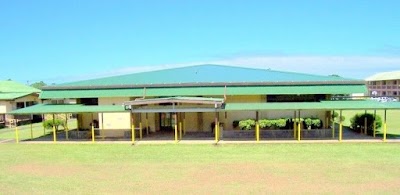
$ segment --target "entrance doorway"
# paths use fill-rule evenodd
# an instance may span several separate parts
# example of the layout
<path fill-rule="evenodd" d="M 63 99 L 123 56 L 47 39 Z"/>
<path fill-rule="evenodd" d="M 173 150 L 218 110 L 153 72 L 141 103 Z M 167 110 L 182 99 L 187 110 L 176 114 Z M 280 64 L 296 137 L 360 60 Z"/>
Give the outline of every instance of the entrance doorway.
<path fill-rule="evenodd" d="M 172 113 L 160 113 L 160 130 L 163 131 L 171 131 L 173 130 L 176 123 L 174 115 L 176 114 Z"/>

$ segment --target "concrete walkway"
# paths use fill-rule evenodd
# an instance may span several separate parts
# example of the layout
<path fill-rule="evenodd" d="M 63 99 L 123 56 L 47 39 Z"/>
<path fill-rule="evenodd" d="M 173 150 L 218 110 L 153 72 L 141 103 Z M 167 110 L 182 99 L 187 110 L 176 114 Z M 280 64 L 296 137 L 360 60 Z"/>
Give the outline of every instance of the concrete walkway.
<path fill-rule="evenodd" d="M 220 140 L 217 144 L 225 145 L 226 144 L 302 144 L 325 143 L 329 143 L 333 144 L 338 143 L 338 144 L 343 143 L 400 143 L 400 139 L 389 139 L 385 142 L 380 139 L 347 139 L 340 142 L 337 140 L 303 140 L 299 141 L 295 140 L 260 140 L 259 142 L 255 141 L 247 140 L 239 141 L 241 140 Z M 206 144 L 215 145 L 215 140 L 181 140 L 176 143 L 172 140 L 160 140 L 146 141 L 141 140 L 137 141 L 136 140 L 134 145 L 153 145 L 176 144 L 178 145 L 183 144 Z M 89 141 L 59 141 L 55 142 L 49 141 L 20 141 L 20 144 L 125 144 L 132 145 L 132 141 L 99 141 L 95 142 Z M 16 142 L 0 142 L 0 144 L 12 144 Z"/>

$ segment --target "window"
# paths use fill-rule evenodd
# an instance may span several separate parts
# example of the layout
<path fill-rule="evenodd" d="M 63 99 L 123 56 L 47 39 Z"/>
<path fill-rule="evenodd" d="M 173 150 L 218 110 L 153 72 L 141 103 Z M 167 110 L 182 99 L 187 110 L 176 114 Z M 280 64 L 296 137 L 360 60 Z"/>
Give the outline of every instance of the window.
<path fill-rule="evenodd" d="M 397 96 L 398 95 L 397 91 L 394 91 L 393 94 L 395 96 Z"/>
<path fill-rule="evenodd" d="M 383 91 L 382 94 L 382 96 L 386 96 L 387 93 L 385 92 L 387 91 Z"/>
<path fill-rule="evenodd" d="M 29 101 L 27 102 L 26 103 L 26 107 L 32 106 L 36 104 L 37 103 L 33 101 Z"/>
<path fill-rule="evenodd" d="M 0 114 L 0 122 L 4 122 L 5 120 L 5 114 Z"/>
<path fill-rule="evenodd" d="M 372 81 L 371 83 L 372 85 L 376 85 L 376 81 Z"/>
<path fill-rule="evenodd" d="M 89 105 L 98 105 L 98 98 L 81 98 L 80 100 L 80 104 Z"/>
<path fill-rule="evenodd" d="M 397 85 L 397 80 L 394 80 L 393 83 L 393 85 Z"/>
<path fill-rule="evenodd" d="M 382 85 L 386 85 L 386 81 L 382 81 Z"/>
<path fill-rule="evenodd" d="M 51 100 L 51 104 L 64 104 L 64 100 Z"/>
<path fill-rule="evenodd" d="M 17 102 L 16 105 L 17 110 L 18 109 L 23 108 L 25 107 L 25 103 L 23 102 Z"/>
<path fill-rule="evenodd" d="M 268 95 L 266 98 L 268 103 L 269 102 L 318 102 L 326 99 L 326 96 L 323 94 L 312 94 L 310 95 Z"/>

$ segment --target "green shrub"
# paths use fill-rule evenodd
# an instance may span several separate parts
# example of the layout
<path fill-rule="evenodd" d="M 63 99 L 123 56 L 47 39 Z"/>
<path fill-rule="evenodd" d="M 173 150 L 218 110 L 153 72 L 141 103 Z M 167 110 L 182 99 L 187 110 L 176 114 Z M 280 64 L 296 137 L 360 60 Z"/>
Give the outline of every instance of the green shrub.
<path fill-rule="evenodd" d="M 5 127 L 5 126 L 2 122 L 0 125 L 0 129 Z"/>
<path fill-rule="evenodd" d="M 261 128 L 269 128 L 273 126 L 274 126 L 274 124 L 273 120 L 266 119 L 263 119 L 259 120 L 260 129 Z"/>
<path fill-rule="evenodd" d="M 312 128 L 321 128 L 322 126 L 322 121 L 320 119 L 316 118 L 314 119 L 312 119 Z"/>
<path fill-rule="evenodd" d="M 287 119 L 282 118 L 280 119 L 275 119 L 275 125 L 277 128 L 281 128 L 286 127 Z"/>
<path fill-rule="evenodd" d="M 246 119 L 248 120 L 243 120 L 239 121 L 239 125 L 240 129 L 245 130 L 251 130 L 252 128 L 253 127 L 254 127 L 256 123 L 255 120 L 251 119 Z"/>
<path fill-rule="evenodd" d="M 332 115 L 333 120 L 336 122 L 340 122 L 341 120 L 341 122 L 345 121 L 345 116 L 342 115 L 340 118 L 340 121 L 339 118 L 339 113 L 335 111 L 334 111 Z"/>
<path fill-rule="evenodd" d="M 54 120 L 54 124 L 52 119 L 48 120 L 47 120 L 43 122 L 43 127 L 46 129 L 52 129 L 53 127 L 53 123 L 57 131 L 59 128 L 59 126 L 62 126 L 64 129 L 66 125 L 65 122 L 65 120 L 57 119 Z"/>
<path fill-rule="evenodd" d="M 355 115 L 350 119 L 351 124 L 351 128 L 356 131 L 361 131 L 361 129 L 364 129 L 365 123 L 365 118 L 367 118 L 367 134 L 369 135 L 373 135 L 373 123 L 374 115 L 369 113 L 359 113 Z M 375 121 L 376 125 L 376 129 L 378 129 L 382 127 L 382 120 L 380 116 L 378 115 L 376 115 Z"/>

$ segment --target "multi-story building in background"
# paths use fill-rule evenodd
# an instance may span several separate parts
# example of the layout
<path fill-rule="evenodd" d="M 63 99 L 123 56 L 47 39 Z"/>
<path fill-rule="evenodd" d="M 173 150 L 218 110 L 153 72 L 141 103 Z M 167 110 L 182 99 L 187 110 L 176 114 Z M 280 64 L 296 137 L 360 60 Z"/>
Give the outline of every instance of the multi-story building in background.
<path fill-rule="evenodd" d="M 366 79 L 368 87 L 368 95 L 371 96 L 380 96 L 395 97 L 399 97 L 400 95 L 400 71 L 394 71 L 390 72 L 386 72 L 378 73 Z"/>

